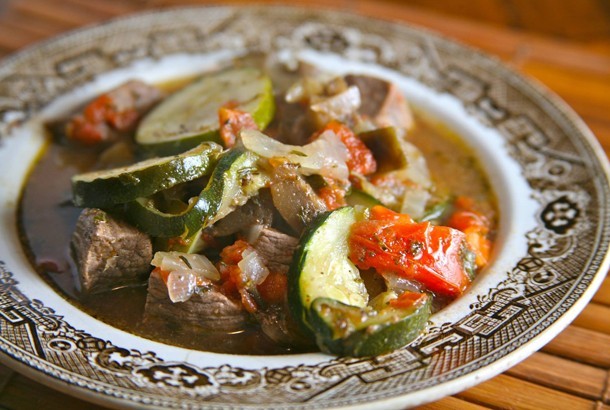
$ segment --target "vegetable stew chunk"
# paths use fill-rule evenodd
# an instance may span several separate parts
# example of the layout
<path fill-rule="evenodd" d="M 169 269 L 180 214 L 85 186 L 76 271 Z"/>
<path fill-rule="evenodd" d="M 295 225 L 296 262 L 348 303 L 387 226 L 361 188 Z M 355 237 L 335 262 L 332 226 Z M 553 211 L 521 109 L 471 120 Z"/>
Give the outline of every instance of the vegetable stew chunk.
<path fill-rule="evenodd" d="M 115 288 L 144 282 L 150 269 L 150 261 L 152 257 L 152 247 L 150 238 L 142 232 L 120 220 L 114 218 L 102 210 L 94 208 L 86 208 L 80 215 L 72 239 L 72 246 L 80 278 L 82 290 L 89 293 L 93 293 L 105 291 Z"/>
<path fill-rule="evenodd" d="M 147 298 L 145 308 L 145 321 L 164 324 L 168 327 L 173 328 L 177 327 L 185 330 L 198 329 L 223 332 L 243 329 L 248 317 L 247 312 L 241 308 L 241 304 L 232 300 L 210 283 L 208 287 L 202 288 L 186 301 L 174 303 L 169 299 L 167 287 L 160 271 L 154 270 L 149 278 Z"/>

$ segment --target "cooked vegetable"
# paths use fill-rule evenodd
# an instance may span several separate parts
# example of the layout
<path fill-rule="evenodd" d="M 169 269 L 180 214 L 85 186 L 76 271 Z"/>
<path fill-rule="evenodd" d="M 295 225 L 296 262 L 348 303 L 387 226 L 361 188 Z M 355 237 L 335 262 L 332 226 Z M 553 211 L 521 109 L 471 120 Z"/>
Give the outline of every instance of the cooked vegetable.
<path fill-rule="evenodd" d="M 182 154 L 169 157 L 149 159 L 129 166 L 107 170 L 91 172 L 77 175 L 72 178 L 72 189 L 74 205 L 84 207 L 106 207 L 135 200 L 136 198 L 149 196 L 157 192 L 184 182 L 190 181 L 210 173 L 222 149 L 219 144 L 208 142 Z"/>
<path fill-rule="evenodd" d="M 186 244 L 198 239 L 192 235 L 196 235 L 202 228 L 225 216 L 238 206 L 244 204 L 248 199 L 256 194 L 260 188 L 266 185 L 268 181 L 267 175 L 260 171 L 256 165 L 259 157 L 251 152 L 236 148 L 225 152 L 220 158 L 211 176 L 208 184 L 198 196 L 190 200 L 187 210 L 174 214 L 163 212 L 156 208 L 152 198 L 140 198 L 127 204 L 127 217 L 135 226 L 153 236 L 160 237 L 181 237 Z"/>
<path fill-rule="evenodd" d="M 403 296 L 389 301 L 386 306 L 376 309 L 371 307 L 363 308 L 348 305 L 331 298 L 318 298 L 313 301 L 309 315 L 309 320 L 315 331 L 317 344 L 325 352 L 343 356 L 371 356 L 387 353 L 404 346 L 421 334 L 431 313 L 431 297 L 424 294 L 406 292 L 402 295 L 409 296 L 414 295 L 409 304 L 403 302 L 394 306 L 391 302 L 400 300 Z M 391 297 L 397 297 L 390 292 Z"/>
<path fill-rule="evenodd" d="M 330 298 L 346 304 L 362 308 L 367 306 L 368 294 L 357 268 L 347 257 L 349 251 L 348 246 L 348 236 L 352 225 L 356 220 L 356 211 L 350 207 L 345 207 L 322 215 L 312 223 L 301 239 L 299 247 L 296 252 L 288 276 L 288 292 L 292 314 L 307 328 L 311 328 L 308 317 L 311 304 L 318 298 Z"/>
<path fill-rule="evenodd" d="M 303 175 L 317 174 L 339 180 L 346 180 L 349 173 L 346 163 L 348 156 L 347 148 L 333 131 L 325 131 L 314 141 L 304 146 L 296 146 L 284 144 L 257 131 L 251 130 L 243 130 L 241 136 L 244 146 L 264 158 L 283 158 L 292 163 L 300 165 L 299 172 Z"/>
<path fill-rule="evenodd" d="M 204 287 L 212 281 L 219 281 L 220 275 L 216 268 L 204 255 L 175 252 L 156 252 L 151 262 L 152 265 L 158 268 L 160 273 L 166 284 L 168 291 L 168 295 L 172 302 L 185 302 L 196 292 L 198 287 Z"/>
<path fill-rule="evenodd" d="M 448 221 L 448 225 L 463 232 L 466 236 L 466 240 L 476 256 L 476 266 L 481 267 L 487 264 L 491 251 L 491 242 L 488 236 L 490 229 L 490 222 L 482 213 L 474 210 L 474 202 L 471 198 L 463 197 L 458 197 L 454 204 L 456 209 Z"/>
<path fill-rule="evenodd" d="M 273 169 L 271 176 L 271 186 L 270 188 L 274 206 L 287 223 L 296 233 L 300 234 L 307 225 L 318 215 L 327 210 L 325 203 L 314 191 L 310 185 L 297 172 L 297 166 L 288 162 L 283 162 L 276 165 Z"/>
<path fill-rule="evenodd" d="M 218 109 L 229 102 L 232 108 L 249 113 L 258 127 L 263 130 L 273 117 L 274 105 L 271 80 L 259 70 L 254 68 L 235 68 L 205 75 L 200 79 L 167 98 L 159 105 L 141 122 L 135 137 L 136 141 L 142 148 L 161 154 L 182 152 L 207 140 L 221 142 L 219 132 Z"/>
<path fill-rule="evenodd" d="M 380 206 L 371 208 L 369 219 L 354 223 L 350 237 L 350 259 L 361 269 L 375 268 L 379 272 L 389 271 L 421 283 L 430 291 L 453 297 L 459 296 L 470 282 L 472 268 L 470 261 L 472 252 L 468 247 L 465 235 L 458 230 L 443 226 L 435 226 L 427 222 L 416 223 L 407 215 L 399 214 Z"/>
<path fill-rule="evenodd" d="M 66 125 L 66 134 L 69 139 L 85 145 L 93 145 L 117 140 L 119 133 L 130 131 L 135 127 L 142 116 L 163 97 L 161 91 L 155 87 L 138 80 L 131 80 L 100 96 L 87 105 L 82 112 L 74 116 Z"/>
<path fill-rule="evenodd" d="M 319 347 L 326 352 L 342 355 L 360 356 L 381 354 L 403 346 L 415 338 L 422 330 L 430 313 L 430 298 L 424 293 L 410 298 L 390 292 L 379 295 L 369 303 L 369 296 L 360 272 L 348 257 L 352 226 L 358 223 L 356 211 L 349 206 L 326 214 L 312 224 L 311 228 L 303 237 L 288 275 L 288 289 L 292 312 L 304 327 L 312 331 Z M 394 300 L 402 303 L 393 304 Z"/>
<path fill-rule="evenodd" d="M 361 190 L 356 189 L 352 189 L 350 193 L 346 198 L 347 204 L 351 206 L 355 206 L 359 205 L 368 208 L 378 205 L 382 205 L 381 202 L 371 195 Z"/>
<path fill-rule="evenodd" d="M 340 139 L 346 147 L 348 152 L 346 162 L 346 164 L 350 172 L 355 172 L 362 175 L 368 175 L 374 173 L 377 168 L 377 164 L 372 152 L 363 142 L 360 138 L 355 135 L 351 129 L 344 124 L 336 121 L 331 121 L 324 126 L 320 132 L 331 131 L 340 138 Z"/>

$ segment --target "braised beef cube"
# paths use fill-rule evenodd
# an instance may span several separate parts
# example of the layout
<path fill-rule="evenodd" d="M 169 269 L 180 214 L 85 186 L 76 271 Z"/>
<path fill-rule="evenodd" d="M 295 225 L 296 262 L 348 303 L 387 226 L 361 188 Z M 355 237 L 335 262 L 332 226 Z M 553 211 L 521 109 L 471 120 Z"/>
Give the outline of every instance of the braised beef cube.
<path fill-rule="evenodd" d="M 190 330 L 199 329 L 207 331 L 219 331 L 228 332 L 243 329 L 248 319 L 248 313 L 244 310 L 239 302 L 234 301 L 219 291 L 217 287 L 211 286 L 197 292 L 186 301 L 173 303 L 168 296 L 168 290 L 159 272 L 153 270 L 148 283 L 148 293 L 145 308 L 145 321 L 163 325 L 167 328 Z"/>
<path fill-rule="evenodd" d="M 89 208 L 83 210 L 78 219 L 72 239 L 72 248 L 79 274 L 82 291 L 89 293 L 95 293 L 110 290 L 114 288 L 144 283 L 150 269 L 150 262 L 152 258 L 152 245 L 149 237 L 135 228 L 99 209 Z"/>
<path fill-rule="evenodd" d="M 253 246 L 265 262 L 268 269 L 273 272 L 283 273 L 287 273 L 292 260 L 293 254 L 298 244 L 298 239 L 294 237 L 271 228 L 263 228 L 258 237 L 254 242 Z"/>
<path fill-rule="evenodd" d="M 413 124 L 413 116 L 404 96 L 400 89 L 392 83 L 382 79 L 365 75 L 347 75 L 344 80 L 350 85 L 354 85 L 358 87 L 362 96 L 364 96 L 359 112 L 372 120 L 380 127 L 387 127 L 391 126 L 406 129 L 410 129 Z"/>
<path fill-rule="evenodd" d="M 206 233 L 208 233 L 215 237 L 227 236 L 238 233 L 246 233 L 249 228 L 255 225 L 270 226 L 273 221 L 273 204 L 268 191 L 263 191 L 258 195 L 250 199 L 247 203 L 233 211 L 210 227 L 206 229 Z"/>

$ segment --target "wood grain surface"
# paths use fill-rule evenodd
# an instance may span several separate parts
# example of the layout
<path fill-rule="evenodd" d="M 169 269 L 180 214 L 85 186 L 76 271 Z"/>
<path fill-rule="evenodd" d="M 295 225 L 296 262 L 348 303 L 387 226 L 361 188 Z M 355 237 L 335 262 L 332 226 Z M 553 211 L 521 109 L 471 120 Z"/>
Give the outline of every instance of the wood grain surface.
<path fill-rule="evenodd" d="M 301 0 L 281 3 L 322 6 L 345 10 L 383 19 L 402 21 L 431 29 L 497 56 L 517 70 L 540 81 L 570 104 L 594 132 L 608 156 L 610 149 L 610 2 L 603 0 L 406 0 L 325 0 L 305 1 Z M 461 393 L 421 407 L 425 409 L 470 409 L 493 408 L 536 409 L 610 409 L 610 278 L 606 278 L 593 300 L 570 326 L 540 351 L 503 374 Z M 36 42 L 72 29 L 104 21 L 117 16 L 154 8 L 210 3 L 205 1 L 137 0 L 0 0 L 0 58 L 8 55 Z M 17 409 L 98 409 L 102 408 L 53 390 L 0 365 L 0 408 Z M 262 0 L 256 3 L 274 3 Z M 214 2 L 236 4 L 241 2 Z"/>

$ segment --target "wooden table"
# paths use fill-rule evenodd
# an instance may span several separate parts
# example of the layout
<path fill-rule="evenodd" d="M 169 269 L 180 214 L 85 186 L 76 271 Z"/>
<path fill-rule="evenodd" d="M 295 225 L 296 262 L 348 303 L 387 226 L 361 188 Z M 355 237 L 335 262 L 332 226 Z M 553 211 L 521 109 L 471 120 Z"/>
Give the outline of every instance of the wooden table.
<path fill-rule="evenodd" d="M 610 7 L 605 0 L 556 1 L 552 0 L 458 0 L 432 1 L 416 0 L 405 1 L 315 0 L 317 4 L 351 11 L 374 17 L 402 21 L 429 28 L 498 56 L 514 68 L 540 81 L 561 96 L 578 112 L 593 131 L 608 154 L 610 150 Z M 606 278 L 593 300 L 570 326 L 539 352 L 503 374 L 466 391 L 422 407 L 426 409 L 480 408 L 555 409 L 610 409 L 610 278 Z M 116 16 L 153 8 L 172 6 L 185 3 L 171 0 L 0 0 L 0 58 L 35 42 L 74 28 L 106 20 Z M 0 407 L 15 409 L 90 409 L 101 408 L 52 390 L 0 365 Z M 292 1 L 298 5 L 313 2 Z M 190 5 L 206 1 L 190 1 Z"/>

